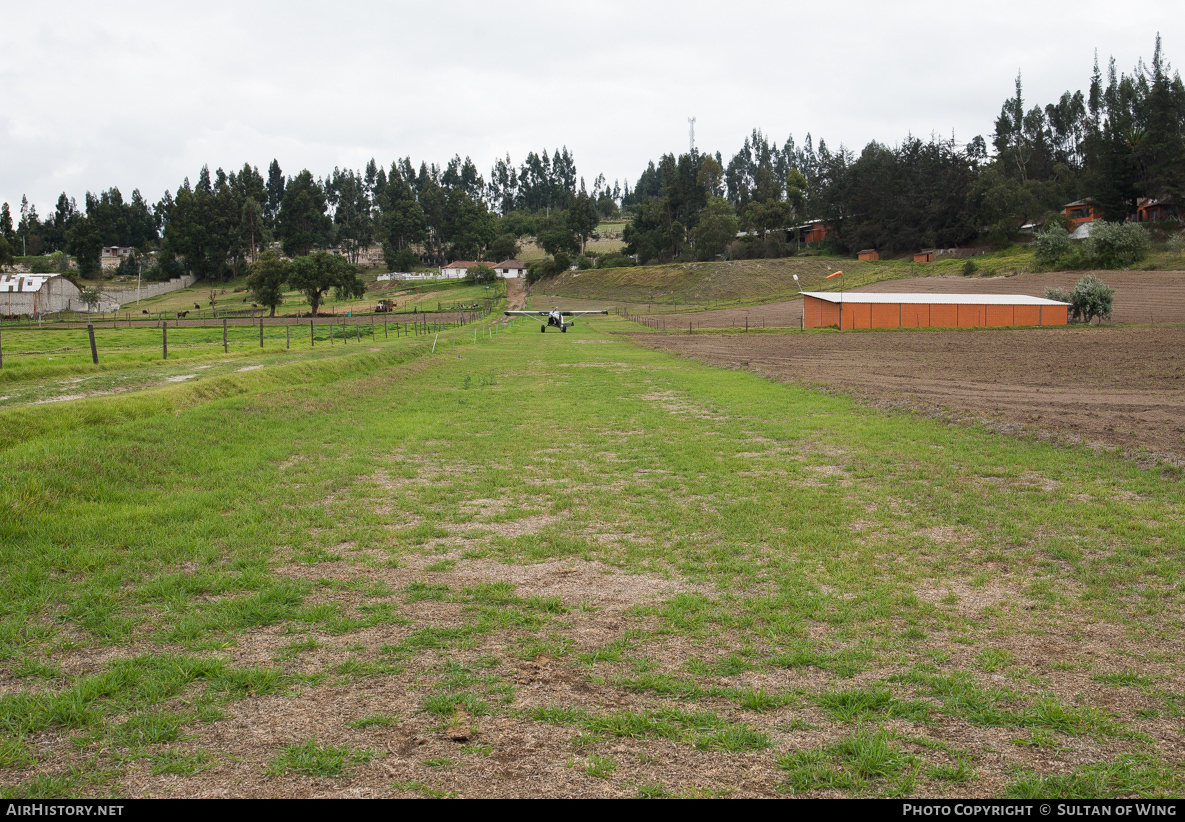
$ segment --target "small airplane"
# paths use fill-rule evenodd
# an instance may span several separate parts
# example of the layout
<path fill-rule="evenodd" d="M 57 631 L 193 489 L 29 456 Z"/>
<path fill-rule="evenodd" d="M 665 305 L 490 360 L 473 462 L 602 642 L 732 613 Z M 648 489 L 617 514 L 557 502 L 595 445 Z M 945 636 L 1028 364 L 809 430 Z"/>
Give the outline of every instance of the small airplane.
<path fill-rule="evenodd" d="M 541 332 L 546 332 L 548 326 L 557 327 L 565 334 L 567 328 L 575 324 L 573 320 L 565 321 L 565 317 L 578 315 L 597 314 L 608 315 L 608 310 L 563 311 L 556 308 L 551 311 L 504 311 L 504 315 L 511 316 L 518 315 L 532 317 L 546 318 L 546 323 L 541 325 Z"/>

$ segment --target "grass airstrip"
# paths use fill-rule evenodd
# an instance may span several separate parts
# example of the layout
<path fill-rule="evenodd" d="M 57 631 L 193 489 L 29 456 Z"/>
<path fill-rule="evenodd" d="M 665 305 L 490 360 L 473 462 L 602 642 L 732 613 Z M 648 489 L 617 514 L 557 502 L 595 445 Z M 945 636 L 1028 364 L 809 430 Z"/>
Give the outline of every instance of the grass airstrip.
<path fill-rule="evenodd" d="M 542 335 L 533 322 L 471 326 L 457 336 L 378 338 L 313 348 L 196 346 L 162 363 L 149 330 L 124 329 L 122 354 L 93 369 L 83 332 L 4 331 L 0 395 L 25 397 L 0 409 L 0 797 L 128 796 L 1181 796 L 1185 694 L 1181 665 L 1185 501 L 1178 481 L 1106 451 L 1064 447 L 864 406 L 844 397 L 671 357 L 630 343 L 639 326 L 612 316 Z M 34 406 L 65 391 L 82 397 Z"/>

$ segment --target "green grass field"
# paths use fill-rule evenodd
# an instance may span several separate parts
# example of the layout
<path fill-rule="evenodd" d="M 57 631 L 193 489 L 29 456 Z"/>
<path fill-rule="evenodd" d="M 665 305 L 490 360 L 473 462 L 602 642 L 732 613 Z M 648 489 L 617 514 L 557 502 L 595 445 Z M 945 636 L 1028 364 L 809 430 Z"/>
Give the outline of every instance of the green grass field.
<path fill-rule="evenodd" d="M 535 323 L 469 327 L 466 337 L 381 339 L 332 349 L 196 354 L 175 366 L 196 376 L 172 385 L 151 379 L 154 339 L 132 339 L 102 379 L 124 376 L 156 387 L 33 407 L 23 402 L 1 410 L 0 495 L 0 797 L 253 795 L 472 796 L 1180 796 L 1182 791 L 1181 568 L 1185 513 L 1179 482 L 1107 452 L 1062 447 L 862 406 L 846 398 L 674 358 L 630 343 L 631 323 L 609 316 L 580 323 L 567 334 L 540 334 Z M 33 363 L 11 378 L 7 352 L 0 392 L 50 393 L 53 380 L 88 376 L 87 362 Z M 77 349 L 65 331 L 36 349 Z"/>

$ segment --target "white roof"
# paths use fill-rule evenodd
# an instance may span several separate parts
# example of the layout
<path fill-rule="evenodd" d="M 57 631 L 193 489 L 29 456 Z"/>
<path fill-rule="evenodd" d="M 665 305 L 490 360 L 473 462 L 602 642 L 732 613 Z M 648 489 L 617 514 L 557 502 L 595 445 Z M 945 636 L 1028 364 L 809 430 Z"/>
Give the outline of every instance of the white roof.
<path fill-rule="evenodd" d="M 832 303 L 884 304 L 889 303 L 933 304 L 1008 305 L 1067 305 L 1067 303 L 1026 295 L 990 294 L 945 294 L 923 293 L 870 293 L 869 292 L 803 292 L 805 296 L 813 297 Z"/>
<path fill-rule="evenodd" d="M 8 275 L 0 275 L 0 291 L 7 292 L 38 292 L 46 282 L 61 275 L 53 274 L 10 274 Z"/>

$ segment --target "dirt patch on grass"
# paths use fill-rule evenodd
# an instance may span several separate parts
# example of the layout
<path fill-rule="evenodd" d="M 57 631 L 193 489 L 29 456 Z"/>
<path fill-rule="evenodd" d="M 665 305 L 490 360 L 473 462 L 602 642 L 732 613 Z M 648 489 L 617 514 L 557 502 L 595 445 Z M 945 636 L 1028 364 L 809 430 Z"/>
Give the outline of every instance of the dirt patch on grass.
<path fill-rule="evenodd" d="M 648 401 L 674 414 L 689 415 L 701 419 L 720 420 L 721 416 L 689 400 L 686 395 L 681 392 L 668 390 L 666 391 L 658 391 L 640 395 L 640 399 Z"/>

